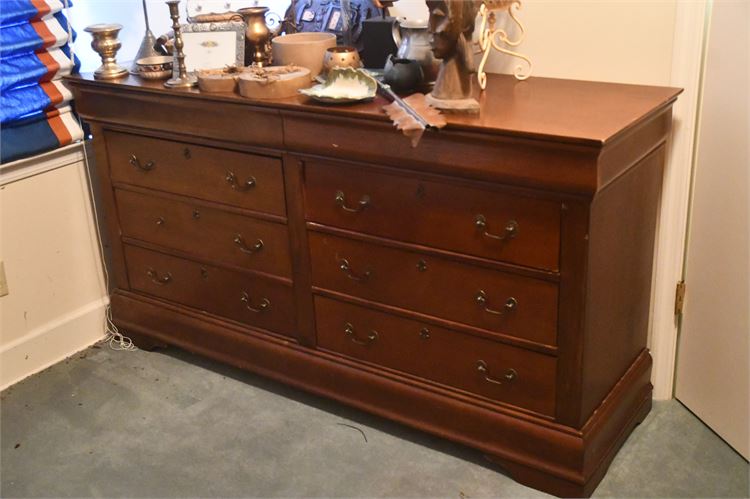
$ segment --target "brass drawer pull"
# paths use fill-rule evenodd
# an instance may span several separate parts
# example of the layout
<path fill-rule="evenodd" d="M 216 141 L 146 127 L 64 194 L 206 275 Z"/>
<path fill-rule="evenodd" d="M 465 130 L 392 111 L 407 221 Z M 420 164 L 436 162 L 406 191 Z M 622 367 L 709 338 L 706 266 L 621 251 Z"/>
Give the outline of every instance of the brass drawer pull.
<path fill-rule="evenodd" d="M 154 161 L 150 161 L 143 165 L 141 163 L 138 157 L 134 153 L 130 158 L 129 163 L 134 167 L 147 172 L 153 169 L 155 165 Z"/>
<path fill-rule="evenodd" d="M 255 177 L 251 176 L 243 185 L 239 183 L 236 176 L 234 172 L 228 171 L 225 178 L 230 185 L 233 190 L 240 192 L 245 192 L 255 187 L 257 182 Z"/>
<path fill-rule="evenodd" d="M 266 298 L 262 298 L 260 305 L 256 308 L 251 305 L 251 298 L 247 292 L 243 292 L 242 295 L 241 300 L 245 305 L 246 309 L 254 313 L 261 313 L 267 310 L 270 306 L 270 301 Z"/>
<path fill-rule="evenodd" d="M 243 236 L 241 234 L 237 234 L 234 239 L 234 242 L 239 248 L 243 253 L 250 254 L 254 254 L 263 249 L 264 245 L 263 241 L 259 238 L 256 242 L 252 247 L 248 247 L 244 240 Z"/>
<path fill-rule="evenodd" d="M 507 369 L 503 374 L 501 379 L 493 378 L 490 373 L 487 364 L 482 360 L 477 361 L 477 371 L 484 375 L 485 380 L 490 383 L 501 385 L 512 382 L 516 380 L 518 376 L 517 372 L 513 369 Z"/>
<path fill-rule="evenodd" d="M 491 234 L 487 228 L 487 221 L 485 216 L 481 214 L 478 214 L 475 219 L 475 224 L 478 230 L 482 230 L 484 236 L 495 240 L 504 241 L 512 239 L 517 235 L 519 228 L 519 224 L 514 220 L 507 221 L 503 234 L 499 235 Z"/>
<path fill-rule="evenodd" d="M 159 273 L 152 268 L 148 268 L 147 273 L 148 277 L 156 284 L 162 286 L 168 284 L 172 281 L 172 276 L 170 272 L 166 273 L 163 277 L 159 277 Z"/>
<path fill-rule="evenodd" d="M 363 282 L 368 280 L 371 274 L 371 271 L 367 270 L 362 275 L 358 275 L 353 272 L 349 263 L 347 259 L 341 259 L 339 268 L 346 274 L 349 279 L 359 282 Z"/>
<path fill-rule="evenodd" d="M 518 303 L 517 299 L 513 297 L 509 297 L 505 302 L 503 310 L 494 310 L 490 308 L 487 303 L 488 299 L 484 290 L 480 290 L 474 299 L 479 306 L 484 308 L 485 312 L 496 315 L 502 316 L 507 314 L 513 311 L 518 307 Z"/>
<path fill-rule="evenodd" d="M 370 203 L 370 198 L 368 195 L 364 195 L 359 202 L 357 208 L 351 208 L 346 205 L 346 200 L 345 195 L 343 191 L 337 191 L 335 199 L 336 204 L 341 207 L 345 211 L 353 213 L 357 213 L 363 211 Z"/>
<path fill-rule="evenodd" d="M 359 345 L 366 346 L 374 342 L 378 339 L 378 332 L 372 329 L 370 333 L 364 340 L 357 338 L 354 330 L 354 326 L 350 323 L 345 323 L 345 333 L 349 338 L 353 342 Z"/>

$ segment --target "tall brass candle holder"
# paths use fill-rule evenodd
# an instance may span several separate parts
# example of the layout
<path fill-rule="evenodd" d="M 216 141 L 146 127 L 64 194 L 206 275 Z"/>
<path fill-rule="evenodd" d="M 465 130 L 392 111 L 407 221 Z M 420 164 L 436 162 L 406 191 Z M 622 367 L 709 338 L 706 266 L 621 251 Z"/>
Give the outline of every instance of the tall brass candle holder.
<path fill-rule="evenodd" d="M 197 86 L 197 77 L 194 75 L 189 75 L 184 61 L 185 57 L 183 50 L 184 45 L 181 32 L 181 27 L 179 21 L 179 6 L 180 0 L 167 0 L 166 2 L 170 11 L 170 16 L 173 22 L 172 26 L 174 33 L 174 44 L 175 56 L 177 60 L 177 69 L 178 75 L 164 83 L 165 87 L 172 88 L 188 88 Z"/>
<path fill-rule="evenodd" d="M 109 80 L 119 78 L 128 74 L 128 70 L 118 65 L 116 61 L 116 53 L 121 47 L 121 43 L 117 38 L 119 32 L 123 26 L 119 24 L 95 24 L 85 28 L 85 31 L 91 34 L 93 39 L 90 46 L 100 55 L 103 64 L 94 72 L 95 79 Z"/>

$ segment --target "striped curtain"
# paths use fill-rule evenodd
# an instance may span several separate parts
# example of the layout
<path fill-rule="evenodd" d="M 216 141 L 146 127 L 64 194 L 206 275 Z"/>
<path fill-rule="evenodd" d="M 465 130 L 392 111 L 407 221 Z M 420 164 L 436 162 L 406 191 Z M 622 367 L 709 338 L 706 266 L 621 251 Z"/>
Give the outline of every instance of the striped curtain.
<path fill-rule="evenodd" d="M 0 162 L 5 163 L 54 149 L 81 140 L 83 133 L 72 110 L 72 95 L 60 79 L 64 76 L 77 73 L 81 64 L 70 49 L 75 36 L 65 16 L 65 8 L 71 5 L 70 0 L 0 0 Z"/>

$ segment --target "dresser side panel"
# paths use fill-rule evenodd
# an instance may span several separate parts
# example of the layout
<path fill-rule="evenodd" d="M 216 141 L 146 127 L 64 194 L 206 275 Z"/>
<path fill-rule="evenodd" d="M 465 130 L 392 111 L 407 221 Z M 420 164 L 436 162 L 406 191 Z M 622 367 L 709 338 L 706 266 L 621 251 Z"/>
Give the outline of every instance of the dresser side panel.
<path fill-rule="evenodd" d="M 557 392 L 556 419 L 560 423 L 578 428 L 582 425 L 581 416 L 583 340 L 586 297 L 586 287 L 588 254 L 590 202 L 588 199 L 566 200 L 562 205 L 561 218 L 560 276 L 558 311 L 558 348 L 559 356 L 557 368 L 558 387 Z"/>
<path fill-rule="evenodd" d="M 647 346 L 657 209 L 660 197 L 666 146 L 662 145 L 598 194 L 591 205 L 589 238 L 589 248 L 582 362 L 582 406 L 581 423 L 586 420 Z"/>
<path fill-rule="evenodd" d="M 94 176 L 98 182 L 98 189 L 104 210 L 103 215 L 100 219 L 100 230 L 107 230 L 107 245 L 103 248 L 110 256 L 105 263 L 112 267 L 108 269 L 110 281 L 108 285 L 110 291 L 116 288 L 123 289 L 130 289 L 121 237 L 122 233 L 116 199 L 111 177 L 111 168 L 108 149 L 103 128 L 97 124 L 91 124 L 91 131 L 94 137 L 92 142 L 94 154 Z"/>

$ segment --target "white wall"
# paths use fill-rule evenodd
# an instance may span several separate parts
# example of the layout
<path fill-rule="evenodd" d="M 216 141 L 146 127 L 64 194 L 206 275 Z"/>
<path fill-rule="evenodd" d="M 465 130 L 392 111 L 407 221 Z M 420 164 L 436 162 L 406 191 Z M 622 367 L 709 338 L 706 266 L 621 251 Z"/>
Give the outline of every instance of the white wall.
<path fill-rule="evenodd" d="M 614 0 L 598 1 L 524 0 L 518 16 L 526 27 L 527 35 L 520 51 L 531 57 L 534 64 L 533 75 L 540 76 L 645 84 L 666 85 L 670 82 L 676 1 L 630 0 Z M 124 26 L 120 36 L 123 46 L 118 56 L 123 61 L 130 60 L 138 50 L 145 28 L 140 0 L 76 0 L 70 14 L 74 26 L 80 32 L 75 48 L 83 63 L 83 71 L 90 71 L 99 66 L 99 59 L 90 47 L 91 36 L 82 31 L 86 25 L 103 22 L 117 22 Z M 162 0 L 147 0 L 151 28 L 156 37 L 170 30 L 171 24 L 167 7 Z M 394 16 L 414 18 L 427 18 L 427 9 L 424 0 L 399 0 L 391 11 Z M 489 72 L 510 73 L 517 61 L 496 53 L 490 58 Z M 283 15 L 288 0 L 259 0 L 260 4 L 269 6 L 277 13 Z M 210 10 L 214 4 L 219 12 L 226 2 L 222 0 L 201 0 Z M 504 13 L 498 23 L 512 31 L 513 27 Z M 232 0 L 232 5 L 250 5 L 257 2 Z M 182 22 L 185 22 L 186 0 L 181 3 Z"/>
<path fill-rule="evenodd" d="M 80 144 L 59 151 L 4 166 L 0 190 L 0 258 L 4 263 L 10 294 L 0 298 L 0 390 L 94 343 L 104 336 L 104 311 L 107 301 L 85 174 Z M 24 173 L 46 166 L 54 169 L 26 177 Z M 9 170 L 19 175 L 9 180 Z"/>
<path fill-rule="evenodd" d="M 530 57 L 534 66 L 533 75 L 549 77 L 643 84 L 666 85 L 670 84 L 676 1 L 630 0 L 604 0 L 600 1 L 582 0 L 524 0 L 517 16 L 526 28 L 525 40 L 518 51 Z M 429 13 L 423 0 L 400 0 L 391 11 L 394 16 L 425 19 Z M 494 52 L 489 60 L 488 72 L 511 73 L 519 60 Z M 507 13 L 500 13 L 497 24 L 515 34 L 514 25 L 509 20 Z"/>

